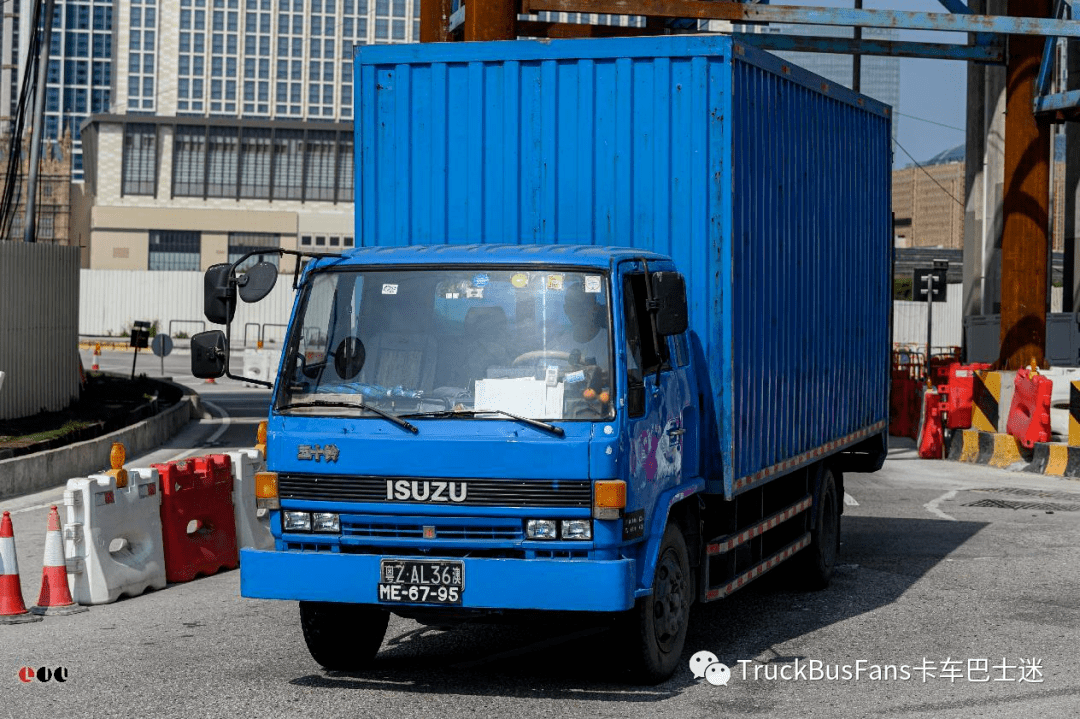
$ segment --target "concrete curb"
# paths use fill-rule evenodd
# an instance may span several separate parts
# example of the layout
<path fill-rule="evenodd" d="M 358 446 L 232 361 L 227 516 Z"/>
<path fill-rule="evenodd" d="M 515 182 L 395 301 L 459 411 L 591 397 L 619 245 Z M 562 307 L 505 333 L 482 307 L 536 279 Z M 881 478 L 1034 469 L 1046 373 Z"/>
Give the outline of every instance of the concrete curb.
<path fill-rule="evenodd" d="M 1071 446 L 1061 443 L 1036 443 L 1031 450 L 1024 449 L 1015 438 L 1007 434 L 985 432 L 978 430 L 955 430 L 950 434 L 946 459 L 967 463 L 977 463 L 1002 468 L 1012 468 L 1031 473 L 1080 479 L 1080 446 Z"/>
<path fill-rule="evenodd" d="M 42 452 L 0 461 L 0 499 L 36 492 L 63 485 L 69 478 L 86 476 L 109 466 L 109 455 L 113 442 L 124 443 L 128 456 L 136 455 L 159 446 L 173 436 L 193 418 L 200 418 L 203 413 L 200 396 L 190 389 L 166 380 L 152 380 L 168 384 L 184 392 L 180 402 L 163 412 L 117 431 L 89 440 Z"/>

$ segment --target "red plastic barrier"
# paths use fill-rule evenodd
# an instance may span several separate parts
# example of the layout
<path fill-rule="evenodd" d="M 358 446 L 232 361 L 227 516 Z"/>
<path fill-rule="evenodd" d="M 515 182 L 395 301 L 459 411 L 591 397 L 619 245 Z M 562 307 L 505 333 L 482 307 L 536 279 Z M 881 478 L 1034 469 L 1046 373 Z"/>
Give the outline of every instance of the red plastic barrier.
<path fill-rule="evenodd" d="M 1013 398 L 1006 429 L 1007 433 L 1013 436 L 1026 448 L 1032 448 L 1036 442 L 1049 442 L 1051 434 L 1051 425 L 1050 412 L 1052 389 L 1052 380 L 1026 369 L 1020 369 L 1016 373 Z"/>
<path fill-rule="evenodd" d="M 953 429 L 964 429 L 971 428 L 974 373 L 977 370 L 989 370 L 992 365 L 983 363 L 964 365 L 953 363 L 948 366 L 948 383 L 937 388 L 944 398 L 944 408 L 947 414 L 946 421 L 946 427 Z"/>
<path fill-rule="evenodd" d="M 921 406 L 922 380 L 924 372 L 924 363 L 920 354 L 904 350 L 893 350 L 892 387 L 890 398 L 890 420 L 889 431 L 890 435 L 917 438 Z"/>
<path fill-rule="evenodd" d="M 154 466 L 159 472 L 162 496 L 160 513 L 161 517 L 167 582 L 188 581 L 200 574 L 212 574 L 222 569 L 234 569 L 239 563 L 232 495 L 233 484 L 230 469 L 230 458 L 226 455 L 212 455 L 189 460 Z"/>
<path fill-rule="evenodd" d="M 935 389 L 929 388 L 923 395 L 923 408 L 918 437 L 918 451 L 921 458 L 943 459 L 944 443 L 941 410 L 941 403 L 939 394 Z"/>

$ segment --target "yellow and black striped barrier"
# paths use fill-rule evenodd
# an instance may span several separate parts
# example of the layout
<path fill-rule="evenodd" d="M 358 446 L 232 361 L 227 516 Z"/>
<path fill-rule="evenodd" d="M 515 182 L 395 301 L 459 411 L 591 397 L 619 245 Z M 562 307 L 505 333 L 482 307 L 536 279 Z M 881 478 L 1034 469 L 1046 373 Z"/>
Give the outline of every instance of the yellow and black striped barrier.
<path fill-rule="evenodd" d="M 1072 381 L 1070 385 L 1069 419 L 1068 430 L 1068 442 L 1069 446 L 1080 446 L 1080 381 Z"/>
<path fill-rule="evenodd" d="M 1001 388 L 1001 373 L 996 371 L 982 370 L 974 371 L 973 384 L 971 429 L 994 433 L 998 431 L 998 424 L 1000 416 Z"/>
<path fill-rule="evenodd" d="M 1005 468 L 1017 463 L 1027 461 L 1017 439 L 1011 435 L 970 429 L 954 431 L 951 437 L 948 454 L 949 459 L 967 463 L 985 464 L 996 467 Z"/>

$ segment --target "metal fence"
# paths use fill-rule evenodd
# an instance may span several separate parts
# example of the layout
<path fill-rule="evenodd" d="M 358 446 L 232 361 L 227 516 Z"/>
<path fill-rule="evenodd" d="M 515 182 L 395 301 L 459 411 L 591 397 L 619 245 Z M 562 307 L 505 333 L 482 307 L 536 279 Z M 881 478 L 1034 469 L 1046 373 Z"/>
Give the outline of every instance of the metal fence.
<path fill-rule="evenodd" d="M 961 346 L 963 333 L 962 284 L 957 283 L 947 285 L 947 302 L 933 304 L 933 346 Z M 897 344 L 925 344 L 927 337 L 927 318 L 925 302 L 906 301 L 895 301 L 893 315 L 894 319 L 893 342 Z M 1051 312 L 1060 312 L 1062 303 L 1062 287 L 1051 287 Z"/>
<path fill-rule="evenodd" d="M 133 321 L 142 320 L 156 323 L 159 332 L 191 334 L 216 327 L 208 324 L 203 313 L 203 273 L 195 271 L 149 271 L 82 269 L 81 274 L 82 290 L 79 312 L 79 331 L 81 335 L 118 336 L 130 331 Z M 288 321 L 294 296 L 291 273 L 280 276 L 277 284 L 268 297 L 255 304 L 239 303 L 233 323 L 234 340 L 238 345 L 244 341 L 246 325 L 266 326 L 264 340 L 280 343 L 284 334 L 275 327 Z M 253 329 L 247 338 L 252 346 L 258 337 Z"/>
<path fill-rule="evenodd" d="M 40 243 L 0 242 L 0 370 L 6 374 L 0 393 L 0 419 L 12 419 L 65 408 L 77 397 L 80 383 L 78 364 L 78 325 L 80 282 L 80 248 Z"/>

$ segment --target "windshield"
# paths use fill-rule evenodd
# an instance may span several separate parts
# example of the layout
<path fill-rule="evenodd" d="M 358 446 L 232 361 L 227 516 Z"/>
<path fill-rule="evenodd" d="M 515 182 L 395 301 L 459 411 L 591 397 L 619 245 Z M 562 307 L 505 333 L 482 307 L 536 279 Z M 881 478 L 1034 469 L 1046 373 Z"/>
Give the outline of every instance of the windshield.
<path fill-rule="evenodd" d="M 279 410 L 301 414 L 375 414 L 369 407 L 398 414 L 457 411 L 476 416 L 506 419 L 499 411 L 539 420 L 595 420 L 613 417 L 609 285 L 605 272 L 556 269 L 472 268 L 466 269 L 393 269 L 373 271 L 327 271 L 314 274 L 306 284 L 299 312 L 292 328 L 276 402 Z"/>

